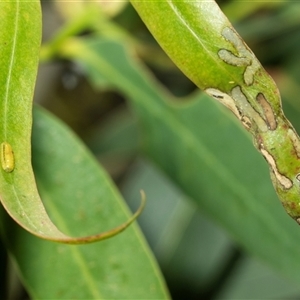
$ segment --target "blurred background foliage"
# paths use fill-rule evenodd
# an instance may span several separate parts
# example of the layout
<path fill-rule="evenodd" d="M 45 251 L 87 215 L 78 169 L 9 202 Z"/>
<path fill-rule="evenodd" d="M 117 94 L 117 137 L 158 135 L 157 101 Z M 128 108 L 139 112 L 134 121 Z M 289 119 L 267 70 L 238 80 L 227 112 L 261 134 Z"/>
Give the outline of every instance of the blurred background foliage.
<path fill-rule="evenodd" d="M 283 299 L 300 297 L 300 287 L 294 282 L 257 259 L 234 242 L 230 234 L 222 228 L 218 222 L 202 211 L 162 169 L 145 148 L 145 137 L 141 137 L 138 118 L 124 95 L 105 80 L 97 87 L 85 72 L 81 65 L 73 61 L 51 54 L 52 49 L 46 45 L 55 45 L 54 41 L 66 35 L 87 36 L 95 34 L 121 42 L 129 51 L 133 52 L 147 69 L 163 87 L 166 97 L 178 107 L 186 107 L 193 104 L 197 88 L 176 67 L 162 51 L 128 2 L 124 1 L 98 2 L 97 22 L 93 20 L 93 15 L 79 23 L 74 22 L 84 9 L 81 2 L 42 1 L 44 26 L 42 59 L 36 88 L 35 101 L 57 115 L 77 133 L 93 152 L 100 162 L 109 172 L 123 193 L 125 198 L 137 203 L 136 191 L 142 188 L 146 191 L 148 199 L 147 207 L 139 219 L 139 223 L 163 271 L 173 299 L 259 299 L 274 298 Z M 282 96 L 284 111 L 297 130 L 300 131 L 300 103 L 298 99 L 300 76 L 300 6 L 297 2 L 281 1 L 260 2 L 217 1 L 222 9 L 278 85 Z M 227 141 L 238 150 L 234 155 L 239 156 L 251 143 L 243 144 L 232 135 L 232 140 Z M 271 189 L 266 163 L 262 161 L 263 174 L 256 174 L 267 189 Z M 245 172 L 257 172 L 257 168 L 249 161 L 245 162 Z M 221 198 L 223 189 L 218 187 L 218 182 L 211 182 L 211 189 L 217 189 Z M 226 121 L 217 119 L 219 129 L 226 125 Z M 224 133 L 215 128 L 214 138 Z M 230 114 L 225 113 L 224 118 L 231 118 Z M 279 202 L 274 193 L 274 202 Z"/>

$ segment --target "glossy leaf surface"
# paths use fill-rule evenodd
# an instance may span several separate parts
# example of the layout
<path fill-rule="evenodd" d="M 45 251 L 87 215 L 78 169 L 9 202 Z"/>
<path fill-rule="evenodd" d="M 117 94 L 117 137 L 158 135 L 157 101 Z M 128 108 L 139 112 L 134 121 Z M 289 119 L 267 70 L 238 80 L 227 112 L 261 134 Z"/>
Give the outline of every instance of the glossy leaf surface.
<path fill-rule="evenodd" d="M 80 40 L 76 39 L 68 40 L 59 51 L 63 56 L 79 61 L 86 71 L 92 82 L 96 85 L 105 76 L 110 82 L 127 96 L 140 121 L 143 140 L 143 146 L 146 152 L 185 192 L 197 202 L 199 206 L 215 219 L 245 248 L 284 274 L 294 278 L 298 276 L 298 268 L 295 264 L 298 256 L 297 245 L 300 235 L 298 226 L 285 213 L 277 199 L 268 177 L 267 167 L 264 161 L 252 147 L 250 138 L 226 110 L 221 107 L 206 96 L 196 96 L 192 99 L 186 99 L 187 103 L 182 105 L 172 103 L 170 99 L 153 80 L 142 67 L 135 62 L 119 43 L 94 38 Z M 264 243 L 259 242 L 264 239 Z"/>
<path fill-rule="evenodd" d="M 1 31 L 0 35 L 1 47 L 1 58 L 0 91 L 2 96 L 0 100 L 1 123 L 0 130 L 1 153 L 0 196 L 2 204 L 15 221 L 28 231 L 42 238 L 68 243 L 87 243 L 108 238 L 122 231 L 131 224 L 142 210 L 143 204 L 137 214 L 118 227 L 107 232 L 88 237 L 78 238 L 73 238 L 61 233 L 49 218 L 38 193 L 31 164 L 31 150 L 32 104 L 33 92 L 37 70 L 40 47 L 41 31 L 41 14 L 39 1 L 18 1 L 8 1 L 0 3 Z"/>
<path fill-rule="evenodd" d="M 23 281 L 31 297 L 37 299 L 133 299 L 168 299 L 168 294 L 159 270 L 138 227 L 134 224 L 123 233 L 115 238 L 98 243 L 86 245 L 66 245 L 43 240 L 31 235 L 9 219 L 5 218 L 5 212 L 1 210 L 2 219 L 6 219 L 3 235 L 18 266 Z M 91 234 L 111 228 L 127 219 L 130 214 L 121 197 L 104 171 L 100 169 L 98 163 L 71 131 L 55 118 L 43 110 L 35 108 L 34 113 L 33 142 L 33 163 L 39 190 L 48 211 L 55 224 L 69 234 L 77 236 Z M 70 158 L 74 164 L 69 164 Z"/>

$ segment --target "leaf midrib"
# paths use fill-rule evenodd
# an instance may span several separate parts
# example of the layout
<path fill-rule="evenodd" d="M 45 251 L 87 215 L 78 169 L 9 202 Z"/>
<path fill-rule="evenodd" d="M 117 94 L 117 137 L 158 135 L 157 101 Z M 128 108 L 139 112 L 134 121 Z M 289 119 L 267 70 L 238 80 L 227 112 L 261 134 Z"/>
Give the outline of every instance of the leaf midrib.
<path fill-rule="evenodd" d="M 12 45 L 10 53 L 11 53 L 8 67 L 9 66 L 7 79 L 5 85 L 6 86 L 4 96 L 4 113 L 3 124 L 4 128 L 3 129 L 3 133 L 5 141 L 7 141 L 7 131 L 8 113 L 8 109 L 9 111 L 8 105 L 10 93 L 11 82 L 13 66 L 14 65 L 16 49 L 17 45 L 17 35 L 19 24 L 19 11 L 20 7 L 19 0 L 16 0 L 15 3 L 16 3 L 16 7 L 14 27 L 12 39 Z"/>

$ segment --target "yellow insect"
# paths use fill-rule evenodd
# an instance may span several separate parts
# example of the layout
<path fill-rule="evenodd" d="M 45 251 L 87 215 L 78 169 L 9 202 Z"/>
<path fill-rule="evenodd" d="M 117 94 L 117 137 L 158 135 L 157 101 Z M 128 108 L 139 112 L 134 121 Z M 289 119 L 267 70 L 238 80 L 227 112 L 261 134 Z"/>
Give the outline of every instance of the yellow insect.
<path fill-rule="evenodd" d="M 5 172 L 9 173 L 13 171 L 15 166 L 14 158 L 14 154 L 12 148 L 10 144 L 6 142 L 2 142 L 0 147 L 1 149 L 1 164 L 2 168 Z"/>

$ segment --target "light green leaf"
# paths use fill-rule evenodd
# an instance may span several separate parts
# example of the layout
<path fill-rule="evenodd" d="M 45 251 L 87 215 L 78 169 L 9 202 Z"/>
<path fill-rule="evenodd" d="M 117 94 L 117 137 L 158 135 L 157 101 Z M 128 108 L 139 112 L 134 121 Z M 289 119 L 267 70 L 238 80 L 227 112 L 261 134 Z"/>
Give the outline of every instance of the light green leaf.
<path fill-rule="evenodd" d="M 285 210 L 294 220 L 300 224 L 300 208 L 299 204 L 300 186 L 300 139 L 295 130 L 285 116 L 282 110 L 280 94 L 274 81 L 264 69 L 251 50 L 245 43 L 216 4 L 214 0 L 193 2 L 185 1 L 161 1 L 155 2 L 137 1 L 132 2 L 155 37 L 173 60 L 188 77 L 208 94 L 231 110 L 245 128 L 252 134 L 255 146 L 268 163 L 272 182 Z"/>
<path fill-rule="evenodd" d="M 113 239 L 88 245 L 64 245 L 43 240 L 35 237 L 22 229 L 13 222 L 6 220 L 5 227 L 2 232 L 20 271 L 22 279 L 31 297 L 35 299 L 168 299 L 168 294 L 159 270 L 138 227 L 134 224 L 123 233 Z M 85 235 L 108 229 L 126 220 L 130 214 L 121 197 L 111 181 L 92 156 L 74 135 L 56 119 L 41 109 L 34 109 L 33 143 L 33 163 L 39 190 L 51 217 L 60 228 L 70 235 Z M 1 212 L 2 219 L 6 216 Z"/>
<path fill-rule="evenodd" d="M 8 1 L 0 3 L 1 30 L 0 34 L 1 50 L 1 60 L 0 89 L 2 96 L 0 100 L 1 123 L 0 130 L 1 155 L 0 190 L 1 202 L 12 218 L 28 231 L 42 238 L 69 243 L 85 243 L 104 239 L 115 235 L 130 225 L 141 211 L 143 204 L 135 215 L 118 227 L 103 233 L 88 237 L 78 238 L 71 238 L 59 231 L 49 218 L 44 208 L 37 190 L 34 176 L 31 165 L 31 150 L 32 102 L 34 86 L 37 70 L 40 46 L 41 30 L 41 17 L 39 1 Z"/>
<path fill-rule="evenodd" d="M 206 96 L 197 96 L 184 105 L 174 105 L 154 82 L 144 69 L 140 66 L 125 52 L 123 47 L 115 42 L 93 39 L 76 39 L 68 40 L 60 50 L 60 54 L 67 58 L 77 59 L 83 66 L 93 83 L 97 83 L 97 73 L 101 79 L 103 75 L 128 97 L 141 123 L 143 146 L 149 156 L 192 198 L 197 202 L 199 206 L 214 218 L 246 249 L 282 273 L 295 279 L 299 278 L 299 254 L 297 247 L 300 236 L 299 227 L 284 212 L 270 183 L 267 167 L 264 161 L 252 147 L 250 138 L 238 125 L 230 114 Z"/>

